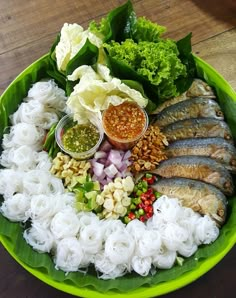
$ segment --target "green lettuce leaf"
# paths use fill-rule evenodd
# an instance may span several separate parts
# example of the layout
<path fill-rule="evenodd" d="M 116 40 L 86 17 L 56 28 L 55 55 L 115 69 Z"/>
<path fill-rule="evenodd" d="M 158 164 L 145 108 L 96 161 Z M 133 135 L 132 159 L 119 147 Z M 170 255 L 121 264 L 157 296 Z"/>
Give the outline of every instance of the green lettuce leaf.
<path fill-rule="evenodd" d="M 154 103 L 158 104 L 160 100 L 174 96 L 179 95 L 175 82 L 178 78 L 186 77 L 186 68 L 185 66 L 178 57 L 179 53 L 175 42 L 169 39 L 161 39 L 158 43 L 153 42 L 143 41 L 136 43 L 131 39 L 126 39 L 125 41 L 120 43 L 113 41 L 104 45 L 108 53 L 109 65 L 114 76 L 124 79 L 130 78 L 144 84 L 145 92 Z"/>
<path fill-rule="evenodd" d="M 157 42 L 159 41 L 161 36 L 166 30 L 166 28 L 157 24 L 152 22 L 144 17 L 139 17 L 133 23 L 131 29 L 131 36 L 133 40 L 137 42 L 142 41 Z"/>

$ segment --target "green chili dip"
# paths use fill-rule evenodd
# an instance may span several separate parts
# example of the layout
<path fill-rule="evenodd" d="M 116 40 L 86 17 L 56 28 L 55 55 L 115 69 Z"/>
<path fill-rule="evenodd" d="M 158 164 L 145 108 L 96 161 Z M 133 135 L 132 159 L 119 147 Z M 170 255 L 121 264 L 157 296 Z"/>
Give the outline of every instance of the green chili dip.
<path fill-rule="evenodd" d="M 62 142 L 64 146 L 65 149 L 72 152 L 81 153 L 89 150 L 94 147 L 97 143 L 99 139 L 99 132 L 97 128 L 93 124 L 89 123 L 90 124 L 77 124 L 66 130 L 62 137 Z"/>

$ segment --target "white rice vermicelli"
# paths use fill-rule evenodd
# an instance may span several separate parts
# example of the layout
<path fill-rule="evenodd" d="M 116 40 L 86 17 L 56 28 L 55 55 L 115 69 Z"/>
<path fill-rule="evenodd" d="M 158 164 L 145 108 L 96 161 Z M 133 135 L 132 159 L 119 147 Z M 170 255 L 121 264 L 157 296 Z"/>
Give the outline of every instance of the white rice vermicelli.
<path fill-rule="evenodd" d="M 23 182 L 25 174 L 24 172 L 11 169 L 3 169 L 1 170 L 0 171 L 0 194 L 2 194 L 5 200 L 8 198 L 12 197 L 15 193 L 23 193 Z"/>
<path fill-rule="evenodd" d="M 76 214 L 75 209 L 71 208 L 68 207 L 56 213 L 52 219 L 50 226 L 50 229 L 52 233 L 56 239 L 60 239 L 68 237 L 75 237 L 77 234 L 80 228 L 79 220 Z"/>
<path fill-rule="evenodd" d="M 127 224 L 126 229 L 128 232 L 129 233 L 132 235 L 136 242 L 142 237 L 146 230 L 146 225 L 142 222 L 137 219 L 134 219 Z"/>
<path fill-rule="evenodd" d="M 66 100 L 65 91 L 57 86 L 57 85 L 53 80 L 49 80 L 45 81 L 42 80 L 42 81 L 35 83 L 29 91 L 28 94 L 28 100 L 32 100 L 30 99 L 36 100 L 43 104 L 44 106 L 48 106 L 53 108 L 59 111 L 64 111 L 66 106 Z"/>
<path fill-rule="evenodd" d="M 95 258 L 94 263 L 96 270 L 97 270 L 102 273 L 99 277 L 100 278 L 105 280 L 110 279 L 114 279 L 118 277 L 123 276 L 127 271 L 127 266 L 124 264 L 115 265 L 112 261 L 103 253 L 96 254 Z"/>
<path fill-rule="evenodd" d="M 54 238 L 51 232 L 44 226 L 40 224 L 42 223 L 35 221 L 34 221 L 29 229 L 25 230 L 23 234 L 23 236 L 28 244 L 32 246 L 35 250 L 41 253 L 47 252 L 51 251 L 54 245 Z"/>
<path fill-rule="evenodd" d="M 56 213 L 66 208 L 67 206 L 65 202 L 60 195 L 59 193 L 58 196 L 50 194 L 40 194 L 38 195 L 32 195 L 31 203 L 29 213 L 29 217 L 33 220 L 42 220 L 51 222 L 52 219 Z"/>
<path fill-rule="evenodd" d="M 157 217 L 156 219 L 160 220 L 163 222 L 175 222 L 179 220 L 182 217 L 183 213 L 183 209 L 180 203 L 177 199 L 171 199 L 171 202 L 170 199 L 166 196 L 164 195 L 159 198 L 159 199 L 155 201 L 153 205 L 154 215 L 158 216 Z"/>
<path fill-rule="evenodd" d="M 101 227 L 95 223 L 94 223 L 81 228 L 79 235 L 79 240 L 81 244 L 81 245 L 86 252 L 90 254 L 96 254 L 100 252 L 102 248 L 103 240 L 103 236 Z"/>
<path fill-rule="evenodd" d="M 23 145 L 27 145 L 32 147 L 35 150 L 42 150 L 43 140 L 45 133 L 44 129 L 37 127 L 33 124 L 23 123 L 19 123 L 13 126 L 12 126 L 9 134 L 4 134 L 3 139 L 2 146 L 4 149 L 14 147 L 12 148 L 17 148 Z"/>
<path fill-rule="evenodd" d="M 76 237 L 66 237 L 68 238 L 64 238 L 58 242 L 57 241 L 57 246 L 55 250 L 54 261 L 57 269 L 60 269 L 66 272 L 70 272 L 77 271 L 81 266 L 81 265 L 83 258 L 83 251 L 79 242 Z"/>
<path fill-rule="evenodd" d="M 194 234 L 194 239 L 197 245 L 204 244 L 209 244 L 215 241 L 219 235 L 219 230 L 217 226 L 216 227 L 216 222 L 211 219 L 208 215 L 206 215 L 202 217 L 199 217 L 195 227 L 196 228 Z"/>
<path fill-rule="evenodd" d="M 154 230 L 147 230 L 143 233 L 142 237 L 140 237 L 138 241 L 137 240 L 135 255 L 136 253 L 139 257 L 143 258 L 155 255 L 160 249 L 162 244 L 162 240 L 161 235 L 158 231 Z"/>
<path fill-rule="evenodd" d="M 109 257 L 109 258 L 113 263 L 117 265 L 121 264 L 125 264 L 129 263 L 132 257 L 133 251 L 134 253 L 135 246 L 133 237 L 125 230 L 124 229 L 123 233 L 117 232 L 110 234 L 106 241 L 105 246 L 105 255 Z"/>
<path fill-rule="evenodd" d="M 131 262 L 133 270 L 137 273 L 142 276 L 147 276 L 150 271 L 152 263 L 152 258 L 150 257 L 146 257 L 134 256 Z"/>
<path fill-rule="evenodd" d="M 15 125 L 20 123 L 37 124 L 41 121 L 38 120 L 43 117 L 44 109 L 44 107 L 40 102 L 36 101 L 30 101 L 28 102 L 22 102 L 19 107 L 17 111 L 12 115 L 10 117 L 12 125 Z"/>
<path fill-rule="evenodd" d="M 177 256 L 176 251 L 172 251 L 168 250 L 165 246 L 162 246 L 158 253 L 154 256 L 153 256 L 152 260 L 152 264 L 156 267 L 160 269 L 170 269 L 174 264 Z"/>
<path fill-rule="evenodd" d="M 49 172 L 52 166 L 52 161 L 49 156 L 47 152 L 43 151 L 40 151 L 36 156 L 36 163 L 37 161 L 36 169 L 39 170 L 47 171 Z"/>
<path fill-rule="evenodd" d="M 80 212 L 78 213 L 78 217 L 80 224 L 81 228 L 83 228 L 89 225 L 91 225 L 95 224 L 99 225 L 99 220 L 97 216 L 92 212 Z"/>
<path fill-rule="evenodd" d="M 55 110 L 51 108 L 47 107 L 47 109 L 44 105 L 37 101 L 30 101 L 28 102 L 23 102 L 20 106 L 18 110 L 12 115 L 11 119 L 12 125 L 16 125 L 20 123 L 34 124 L 38 127 L 42 128 L 43 129 L 49 129 L 53 123 L 59 121 L 59 113 Z"/>
<path fill-rule="evenodd" d="M 164 229 L 161 231 L 162 237 L 163 242 L 167 249 L 173 251 L 177 251 L 181 246 L 184 241 L 188 241 L 187 240 L 190 236 L 189 231 L 188 233 L 187 227 L 184 228 L 179 225 L 175 223 L 170 222 L 166 224 Z"/>
<path fill-rule="evenodd" d="M 14 222 L 17 221 L 25 221 L 29 218 L 28 217 L 27 213 L 30 207 L 31 198 L 26 195 L 17 193 L 3 202 L 2 207 L 1 205 L 0 210 L 5 217 Z"/>
<path fill-rule="evenodd" d="M 181 243 L 181 246 L 179 246 L 178 251 L 179 254 L 184 257 L 189 257 L 195 253 L 198 248 L 197 244 L 194 241 L 192 236 L 190 236 L 187 240 Z"/>
<path fill-rule="evenodd" d="M 111 233 L 117 232 L 121 232 L 124 230 L 125 226 L 126 225 L 119 220 L 113 219 L 109 219 L 105 220 L 102 220 L 101 223 L 102 230 L 104 242 L 108 238 Z"/>
<path fill-rule="evenodd" d="M 24 145 L 17 148 L 12 148 L 8 150 L 4 150 L 1 157 L 1 165 L 8 168 L 16 169 L 24 171 L 31 170 L 35 168 L 37 163 L 37 152 L 30 147 L 31 146 Z"/>
<path fill-rule="evenodd" d="M 48 171 L 38 170 L 31 170 L 33 171 L 28 171 L 25 175 L 23 183 L 23 186 L 24 192 L 30 195 L 49 194 L 53 194 L 64 193 L 64 187 L 61 179 L 57 178 L 49 173 Z"/>

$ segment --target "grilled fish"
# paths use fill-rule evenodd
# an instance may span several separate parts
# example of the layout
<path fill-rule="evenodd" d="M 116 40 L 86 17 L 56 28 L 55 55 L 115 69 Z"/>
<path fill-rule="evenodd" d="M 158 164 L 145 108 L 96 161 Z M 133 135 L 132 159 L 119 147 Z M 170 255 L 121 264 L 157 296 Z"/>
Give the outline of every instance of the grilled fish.
<path fill-rule="evenodd" d="M 208 157 L 196 156 L 179 156 L 161 162 L 157 168 L 152 172 L 158 175 L 165 178 L 180 177 L 198 180 L 211 184 L 218 188 L 225 194 L 231 196 L 234 191 L 234 187 L 233 183 L 232 178 L 229 172 L 224 166 L 213 159 Z"/>
<path fill-rule="evenodd" d="M 176 140 L 180 140 L 190 138 L 199 138 L 218 137 L 223 138 L 229 142 L 233 143 L 233 139 L 232 134 L 229 127 L 226 122 L 217 119 L 211 118 L 194 118 L 190 119 L 182 120 L 171 124 L 163 128 L 162 131 L 167 138 L 168 142 L 172 142 Z"/>
<path fill-rule="evenodd" d="M 184 101 L 177 103 L 166 108 L 156 115 L 156 119 L 154 123 L 161 128 L 166 126 L 177 121 L 192 118 L 209 117 L 221 120 L 225 119 L 223 113 L 220 108 L 217 102 L 208 98 L 196 97 L 194 98 L 188 99 Z"/>
<path fill-rule="evenodd" d="M 157 114 L 167 107 L 190 98 L 193 97 L 201 97 L 214 98 L 216 97 L 212 89 L 208 84 L 203 81 L 199 79 L 194 79 L 192 84 L 188 90 L 182 94 L 178 96 L 165 101 L 152 112 L 152 114 Z"/>
<path fill-rule="evenodd" d="M 173 198 L 177 198 L 181 201 L 183 206 L 192 208 L 194 211 L 198 212 L 203 215 L 208 214 L 211 218 L 215 220 L 218 225 L 222 225 L 225 222 L 227 201 L 225 196 L 220 190 L 213 186 L 209 184 L 195 180 L 183 178 L 171 178 L 167 179 L 163 178 L 165 179 L 158 180 L 152 187 L 157 191 L 162 194 L 166 195 Z"/>
<path fill-rule="evenodd" d="M 187 90 L 186 95 L 189 97 L 196 97 L 200 96 L 203 97 L 214 98 L 216 97 L 213 90 L 207 83 L 200 79 L 195 78 L 193 81 L 193 82 L 189 89 Z"/>
<path fill-rule="evenodd" d="M 191 155 L 204 156 L 212 158 L 221 163 L 229 170 L 236 173 L 236 148 L 231 144 L 227 141 L 222 138 L 215 137 L 217 138 L 201 138 L 197 139 L 193 138 L 183 140 L 179 140 L 172 143 L 167 147 L 166 152 L 167 157 L 171 158 L 172 157 Z"/>

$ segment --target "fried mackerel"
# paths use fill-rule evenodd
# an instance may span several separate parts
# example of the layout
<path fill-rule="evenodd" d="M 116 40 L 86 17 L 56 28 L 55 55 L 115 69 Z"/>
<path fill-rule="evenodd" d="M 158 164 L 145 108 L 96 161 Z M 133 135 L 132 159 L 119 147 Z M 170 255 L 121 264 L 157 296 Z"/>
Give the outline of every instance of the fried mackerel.
<path fill-rule="evenodd" d="M 169 143 L 170 142 L 190 138 L 205 138 L 218 137 L 223 138 L 229 142 L 233 143 L 233 139 L 232 134 L 229 127 L 226 122 L 218 119 L 210 118 L 190 118 L 192 119 L 187 119 L 175 122 L 164 127 L 162 131 L 165 135 Z"/>
<path fill-rule="evenodd" d="M 208 157 L 196 156 L 179 156 L 161 162 L 159 166 L 152 172 L 158 175 L 165 178 L 179 177 L 188 178 L 205 182 L 213 185 L 221 190 L 225 194 L 229 196 L 233 194 L 234 190 L 234 186 L 232 178 L 228 170 L 224 166 L 213 159 Z"/>
<path fill-rule="evenodd" d="M 166 149 L 166 154 L 168 158 L 176 157 L 179 156 L 192 155 L 209 157 L 221 163 L 231 172 L 236 173 L 236 148 L 230 143 L 224 139 L 219 137 L 214 138 L 199 138 L 197 139 L 193 138 L 182 140 L 178 140 L 170 144 Z"/>
<path fill-rule="evenodd" d="M 190 98 L 195 97 L 201 97 L 214 98 L 216 97 L 211 87 L 206 83 L 200 79 L 194 79 L 192 84 L 188 90 L 179 96 L 175 97 L 165 101 L 152 112 L 152 114 L 157 114 L 159 113 L 167 107 Z"/>
<path fill-rule="evenodd" d="M 186 119 L 193 118 L 198 118 L 202 117 L 203 118 L 208 117 L 223 120 L 224 118 L 223 112 L 221 111 L 220 107 L 217 102 L 212 99 L 200 97 L 196 97 L 191 99 L 190 99 L 177 103 L 166 108 L 162 111 L 156 115 L 156 119 L 154 120 L 154 124 L 162 128 L 174 122 Z"/>
<path fill-rule="evenodd" d="M 157 191 L 162 194 L 166 195 L 173 198 L 178 198 L 182 202 L 183 206 L 191 208 L 195 211 L 203 215 L 207 214 L 220 226 L 224 224 L 226 216 L 226 212 L 227 202 L 226 198 L 220 190 L 213 186 L 204 182 L 199 181 L 190 179 L 182 178 L 164 178 L 157 181 L 152 187 Z"/>

